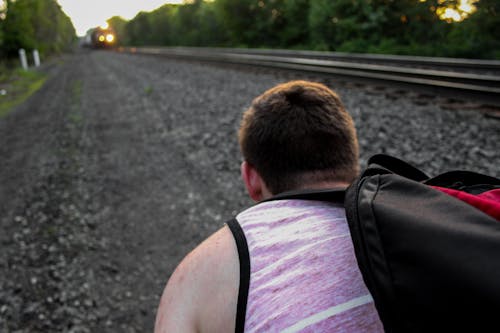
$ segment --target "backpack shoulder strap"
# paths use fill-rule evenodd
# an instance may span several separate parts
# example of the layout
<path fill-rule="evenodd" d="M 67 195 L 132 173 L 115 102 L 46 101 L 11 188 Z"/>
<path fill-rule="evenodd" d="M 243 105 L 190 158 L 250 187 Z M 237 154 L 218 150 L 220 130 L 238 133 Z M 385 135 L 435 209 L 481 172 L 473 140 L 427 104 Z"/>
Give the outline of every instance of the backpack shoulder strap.
<path fill-rule="evenodd" d="M 392 156 L 384 154 L 377 154 L 368 159 L 368 165 L 369 167 L 367 171 L 373 168 L 377 168 L 379 171 L 381 166 L 381 168 L 409 179 L 420 182 L 430 178 L 424 172 L 412 165 L 402 160 Z M 364 176 L 368 175 L 365 172 L 363 175 Z M 373 171 L 368 173 L 373 174 Z M 382 172 L 375 172 L 379 174 Z"/>
<path fill-rule="evenodd" d="M 435 177 L 426 180 L 424 183 L 428 185 L 435 186 L 450 188 L 461 190 L 467 190 L 467 188 L 472 187 L 482 186 L 487 190 L 497 188 L 500 186 L 500 179 L 491 176 L 478 173 L 470 171 L 464 171 L 458 170 L 443 173 Z"/>
<path fill-rule="evenodd" d="M 431 178 L 421 170 L 410 164 L 402 160 L 392 156 L 384 154 L 377 154 L 368 159 L 368 168 L 363 172 L 360 178 L 376 175 L 389 174 L 395 174 L 414 181 L 421 182 L 427 185 L 443 187 L 461 190 L 468 192 L 470 187 L 473 193 L 483 191 L 499 188 L 500 184 L 500 179 L 492 176 L 470 171 L 458 170 L 446 172 Z"/>

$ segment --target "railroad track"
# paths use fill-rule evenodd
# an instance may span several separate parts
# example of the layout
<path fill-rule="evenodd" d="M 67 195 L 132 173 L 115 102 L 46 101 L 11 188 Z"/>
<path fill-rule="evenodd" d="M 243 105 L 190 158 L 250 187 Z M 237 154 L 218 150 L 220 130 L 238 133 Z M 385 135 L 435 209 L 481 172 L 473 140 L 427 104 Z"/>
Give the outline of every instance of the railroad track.
<path fill-rule="evenodd" d="M 302 51 L 246 49 L 206 48 L 180 47 L 163 47 L 159 48 L 143 47 L 141 48 L 122 48 L 118 50 L 125 52 L 164 56 L 195 60 L 269 67 L 307 72 L 339 77 L 346 77 L 366 81 L 412 86 L 429 89 L 436 93 L 447 93 L 458 98 L 469 97 L 500 105 L 500 61 L 445 58 L 429 58 L 423 57 L 374 55 Z"/>

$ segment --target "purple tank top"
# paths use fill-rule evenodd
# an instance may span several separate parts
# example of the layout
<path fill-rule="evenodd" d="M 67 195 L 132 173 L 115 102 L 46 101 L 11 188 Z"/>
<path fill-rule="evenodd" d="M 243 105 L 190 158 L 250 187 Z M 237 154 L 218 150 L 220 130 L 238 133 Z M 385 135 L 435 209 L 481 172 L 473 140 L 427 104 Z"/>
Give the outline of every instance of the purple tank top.
<path fill-rule="evenodd" d="M 304 200 L 280 200 L 262 203 L 244 211 L 236 217 L 246 240 L 250 262 L 250 274 L 244 326 L 244 332 L 383 332 L 383 327 L 370 294 L 362 279 L 357 263 L 343 207 L 328 202 Z"/>

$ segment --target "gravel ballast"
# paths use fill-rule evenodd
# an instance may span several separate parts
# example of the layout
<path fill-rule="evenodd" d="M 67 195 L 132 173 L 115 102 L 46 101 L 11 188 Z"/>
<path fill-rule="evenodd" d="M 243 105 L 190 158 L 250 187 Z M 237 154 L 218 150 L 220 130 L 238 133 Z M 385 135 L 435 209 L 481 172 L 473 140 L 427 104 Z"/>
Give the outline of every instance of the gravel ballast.
<path fill-rule="evenodd" d="M 220 227 L 238 211 L 251 205 L 239 178 L 240 157 L 236 137 L 241 114 L 254 97 L 276 84 L 294 79 L 321 81 L 337 91 L 355 120 L 359 138 L 362 166 L 370 155 L 381 152 L 389 153 L 410 161 L 431 175 L 451 169 L 469 169 L 500 177 L 500 120 L 483 117 L 466 105 L 441 98 L 421 95 L 415 92 L 347 83 L 323 77 L 180 61 L 162 58 L 100 51 L 83 51 L 66 57 L 50 69 L 50 78 L 42 89 L 10 114 L 0 120 L 0 246 L 0 332 L 152 332 L 156 308 L 164 286 L 177 263 L 198 243 Z"/>

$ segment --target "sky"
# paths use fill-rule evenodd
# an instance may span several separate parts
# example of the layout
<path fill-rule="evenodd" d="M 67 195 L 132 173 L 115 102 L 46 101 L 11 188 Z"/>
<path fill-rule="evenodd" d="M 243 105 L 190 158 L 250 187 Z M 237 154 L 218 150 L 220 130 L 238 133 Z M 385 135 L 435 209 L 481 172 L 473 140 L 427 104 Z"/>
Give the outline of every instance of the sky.
<path fill-rule="evenodd" d="M 71 19 L 78 35 L 83 37 L 88 29 L 102 25 L 108 19 L 113 16 L 121 16 L 127 20 L 132 18 L 141 11 L 150 11 L 155 9 L 166 3 L 182 3 L 182 0 L 96 0 L 57 0 L 63 10 Z"/>

